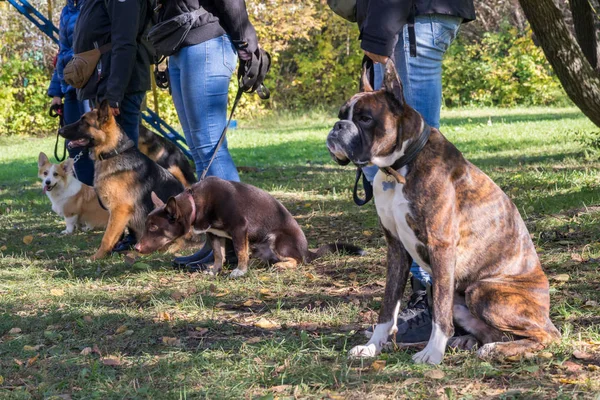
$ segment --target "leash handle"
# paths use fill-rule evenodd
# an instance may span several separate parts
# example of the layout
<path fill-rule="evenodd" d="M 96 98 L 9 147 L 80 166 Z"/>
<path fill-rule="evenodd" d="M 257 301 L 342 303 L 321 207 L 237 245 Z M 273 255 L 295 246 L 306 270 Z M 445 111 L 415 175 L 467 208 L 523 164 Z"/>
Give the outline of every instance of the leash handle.
<path fill-rule="evenodd" d="M 373 187 L 371 183 L 367 179 L 363 172 L 362 168 L 358 166 L 356 173 L 356 177 L 353 192 L 353 200 L 358 206 L 362 206 L 368 203 L 373 197 Z M 362 175 L 362 181 L 363 189 L 365 193 L 365 198 L 361 199 L 358 195 L 358 183 Z"/>
<path fill-rule="evenodd" d="M 235 99 L 233 103 L 229 118 L 226 124 L 220 137 L 218 142 L 214 148 L 213 153 L 209 162 L 203 172 L 199 180 L 202 181 L 206 176 L 210 167 L 215 159 L 218 152 L 225 139 L 227 131 L 229 127 L 233 116 L 239 102 L 244 92 L 241 86 L 237 91 Z"/>
<path fill-rule="evenodd" d="M 53 118 L 59 118 L 59 129 L 64 126 L 64 118 L 63 113 L 64 109 L 62 104 L 55 104 L 50 107 L 49 111 L 49 115 Z M 54 156 L 57 161 L 60 162 L 64 161 L 66 157 L 66 153 L 67 145 L 66 141 L 64 141 L 62 157 L 58 157 L 58 153 L 59 135 L 57 130 L 57 134 L 54 149 Z"/>

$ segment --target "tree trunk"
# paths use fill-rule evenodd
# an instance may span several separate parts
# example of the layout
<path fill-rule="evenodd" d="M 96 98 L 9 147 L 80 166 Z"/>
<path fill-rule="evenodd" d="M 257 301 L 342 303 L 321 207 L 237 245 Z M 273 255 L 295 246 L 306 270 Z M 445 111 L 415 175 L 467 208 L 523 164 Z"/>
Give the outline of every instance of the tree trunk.
<path fill-rule="evenodd" d="M 573 18 L 576 38 L 586 58 L 592 67 L 598 72 L 600 72 L 600 49 L 596 35 L 595 20 L 596 16 L 588 0 L 571 0 L 570 5 Z"/>
<path fill-rule="evenodd" d="M 570 98 L 593 123 L 600 127 L 600 73 L 596 72 L 585 56 L 574 36 L 569 31 L 560 11 L 552 0 L 520 0 L 521 5 L 534 33 L 538 39 L 545 54 L 562 84 L 567 94 Z"/>

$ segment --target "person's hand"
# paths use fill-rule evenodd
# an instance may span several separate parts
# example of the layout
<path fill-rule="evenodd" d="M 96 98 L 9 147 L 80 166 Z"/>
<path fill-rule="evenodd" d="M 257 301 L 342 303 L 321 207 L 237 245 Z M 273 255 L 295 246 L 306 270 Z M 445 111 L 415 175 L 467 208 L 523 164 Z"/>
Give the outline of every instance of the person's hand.
<path fill-rule="evenodd" d="M 120 111 L 118 107 L 110 107 L 112 112 L 115 117 L 119 115 L 120 115 Z"/>
<path fill-rule="evenodd" d="M 373 62 L 380 63 L 385 65 L 387 63 L 388 59 L 388 57 L 387 56 L 383 56 L 372 53 L 365 50 L 364 52 Z"/>
<path fill-rule="evenodd" d="M 62 103 L 62 98 L 58 96 L 54 96 L 52 99 L 51 103 L 51 107 L 54 106 L 60 106 Z"/>

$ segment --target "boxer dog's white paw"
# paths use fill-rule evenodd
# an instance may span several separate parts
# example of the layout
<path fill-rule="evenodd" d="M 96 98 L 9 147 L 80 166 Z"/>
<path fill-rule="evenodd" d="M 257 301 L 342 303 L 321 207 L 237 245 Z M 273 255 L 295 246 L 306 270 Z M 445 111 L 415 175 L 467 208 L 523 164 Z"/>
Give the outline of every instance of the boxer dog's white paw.
<path fill-rule="evenodd" d="M 484 345 L 477 351 L 477 353 L 478 357 L 483 358 L 490 358 L 494 355 L 496 347 L 496 343 L 488 343 Z"/>
<path fill-rule="evenodd" d="M 440 364 L 444 356 L 444 352 L 438 350 L 440 349 L 433 348 L 428 345 L 425 348 L 425 349 L 415 354 L 412 358 L 415 363 L 422 364 L 431 364 L 435 365 Z"/>
<path fill-rule="evenodd" d="M 370 344 L 366 345 L 362 345 L 356 346 L 349 351 L 348 356 L 350 358 L 369 358 L 376 357 L 380 352 L 374 344 Z"/>
<path fill-rule="evenodd" d="M 236 278 L 244 276 L 246 273 L 246 271 L 241 270 L 237 268 L 230 273 L 229 277 L 232 278 Z"/>

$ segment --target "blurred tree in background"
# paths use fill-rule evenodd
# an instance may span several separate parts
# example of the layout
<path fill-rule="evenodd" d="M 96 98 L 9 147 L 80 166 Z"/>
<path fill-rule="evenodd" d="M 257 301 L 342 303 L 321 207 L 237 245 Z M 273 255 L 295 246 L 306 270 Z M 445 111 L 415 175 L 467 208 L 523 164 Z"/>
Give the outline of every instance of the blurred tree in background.
<path fill-rule="evenodd" d="M 333 110 L 357 90 L 362 56 L 359 45 L 357 27 L 332 13 L 324 0 L 247 0 L 248 10 L 257 30 L 260 42 L 273 55 L 273 66 L 266 83 L 273 93 L 271 99 L 265 103 L 256 96 L 244 96 L 238 114 L 238 118 L 249 118 L 275 111 L 301 112 L 316 108 Z M 536 44 L 517 0 L 475 0 L 478 20 L 462 26 L 459 37 L 448 53 L 444 65 L 444 104 L 449 107 L 466 106 L 562 105 L 570 102 L 540 49 Z M 0 2 L 0 134 L 47 134 L 55 131 L 57 122 L 46 115 L 50 99 L 45 94 L 52 70 L 52 60 L 57 47 L 5 1 Z M 168 91 L 159 91 L 159 108 L 161 116 L 174 125 L 179 126 Z M 47 0 L 30 0 L 33 5 L 46 15 L 50 11 L 56 24 L 64 2 L 52 2 L 49 9 Z M 233 98 L 237 84 L 232 80 L 230 93 Z M 148 104 L 153 108 L 151 95 Z"/>

